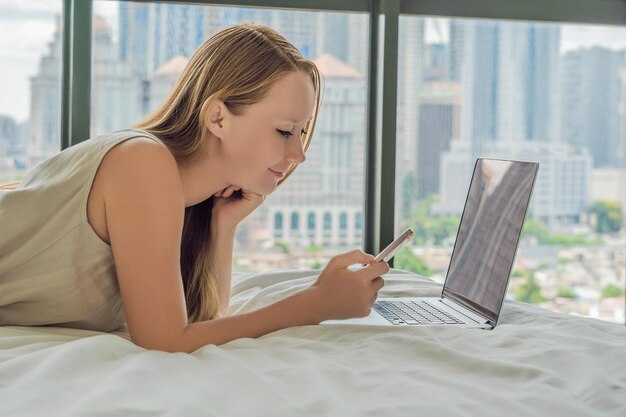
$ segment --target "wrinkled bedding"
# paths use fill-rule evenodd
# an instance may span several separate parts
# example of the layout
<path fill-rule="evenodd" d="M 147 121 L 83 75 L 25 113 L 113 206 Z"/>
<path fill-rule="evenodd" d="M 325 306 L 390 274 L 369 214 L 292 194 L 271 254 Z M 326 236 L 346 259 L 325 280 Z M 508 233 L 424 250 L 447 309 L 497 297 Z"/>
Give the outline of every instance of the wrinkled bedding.
<path fill-rule="evenodd" d="M 285 329 L 255 339 L 244 338 L 219 346 L 207 345 L 190 354 L 147 350 L 133 344 L 123 330 L 112 333 L 53 327 L 0 326 L 0 416 L 320 416 L 594 416 L 626 416 L 626 326 L 551 312 L 532 305 L 506 300 L 495 330 L 464 329 L 451 327 L 305 326 Z M 273 270 L 265 273 L 234 273 L 230 314 L 248 312 L 274 302 L 311 285 L 320 270 Z M 399 269 L 389 270 L 380 297 L 440 295 L 442 285 Z"/>

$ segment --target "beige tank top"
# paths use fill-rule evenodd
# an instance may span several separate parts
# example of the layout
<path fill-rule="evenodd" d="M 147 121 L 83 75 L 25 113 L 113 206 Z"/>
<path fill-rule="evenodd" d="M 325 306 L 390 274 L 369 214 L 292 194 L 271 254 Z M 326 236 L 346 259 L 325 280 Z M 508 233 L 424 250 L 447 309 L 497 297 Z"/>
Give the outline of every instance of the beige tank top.
<path fill-rule="evenodd" d="M 147 137 L 161 143 L 155 136 L 139 129 L 127 129 L 92 138 L 68 148 L 39 164 L 27 174 L 16 189 L 0 191 L 0 325 L 36 326 L 43 325 L 77 328 L 108 332 L 125 327 L 125 319 L 111 247 L 96 234 L 87 220 L 87 201 L 98 167 L 108 151 L 121 142 L 136 137 Z"/>

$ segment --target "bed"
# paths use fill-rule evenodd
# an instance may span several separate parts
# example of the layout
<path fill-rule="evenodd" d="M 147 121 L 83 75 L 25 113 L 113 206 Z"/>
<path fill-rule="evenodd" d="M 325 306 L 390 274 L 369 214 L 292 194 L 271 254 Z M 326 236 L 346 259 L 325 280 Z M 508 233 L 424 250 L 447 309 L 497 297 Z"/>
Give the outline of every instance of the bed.
<path fill-rule="evenodd" d="M 256 339 L 244 338 L 219 346 L 207 345 L 190 354 L 147 350 L 133 344 L 124 329 L 111 333 L 54 327 L 0 326 L 0 416 L 154 416 L 510 416 L 626 416 L 626 326 L 553 312 L 507 299 L 495 330 L 425 327 L 302 326 L 281 330 Z M 274 270 L 261 273 L 234 273 L 230 314 L 247 312 L 279 300 L 312 284 L 320 270 Z M 385 277 L 386 284 L 379 296 L 439 295 L 442 284 L 393 267 Z"/>

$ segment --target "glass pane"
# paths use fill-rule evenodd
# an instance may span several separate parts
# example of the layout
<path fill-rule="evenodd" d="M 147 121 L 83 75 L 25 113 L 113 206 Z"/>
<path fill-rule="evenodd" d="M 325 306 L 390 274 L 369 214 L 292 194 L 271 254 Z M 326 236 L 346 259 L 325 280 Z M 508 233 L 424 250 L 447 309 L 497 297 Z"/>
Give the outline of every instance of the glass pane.
<path fill-rule="evenodd" d="M 366 123 L 367 60 L 368 16 L 363 14 L 288 11 L 284 10 L 173 4 L 95 1 L 94 16 L 91 136 L 129 127 L 165 100 L 193 52 L 207 39 L 219 30 L 238 23 L 253 22 L 268 25 L 281 33 L 299 49 L 305 57 L 314 61 L 324 76 L 325 88 L 314 136 L 307 152 L 307 159 L 278 190 L 267 197 L 264 203 L 237 229 L 233 271 L 261 271 L 270 268 L 318 268 L 338 252 L 364 246 L 361 219 L 364 203 L 364 158 Z"/>
<path fill-rule="evenodd" d="M 27 2 L 5 1 L 0 6 L 0 83 L 0 173 L 0 183 L 18 181 L 37 164 L 60 151 L 60 109 L 61 105 L 60 88 L 61 84 L 62 0 L 40 0 Z"/>
<path fill-rule="evenodd" d="M 625 28 L 490 20 L 402 17 L 400 21 L 398 100 L 398 125 L 396 234 L 409 225 L 418 232 L 413 247 L 396 256 L 394 266 L 415 271 L 439 282 L 444 282 L 475 160 L 478 156 L 538 161 L 540 168 L 507 294 L 507 298 L 533 303 L 548 309 L 624 323 L 625 252 L 626 162 L 626 32 Z"/>

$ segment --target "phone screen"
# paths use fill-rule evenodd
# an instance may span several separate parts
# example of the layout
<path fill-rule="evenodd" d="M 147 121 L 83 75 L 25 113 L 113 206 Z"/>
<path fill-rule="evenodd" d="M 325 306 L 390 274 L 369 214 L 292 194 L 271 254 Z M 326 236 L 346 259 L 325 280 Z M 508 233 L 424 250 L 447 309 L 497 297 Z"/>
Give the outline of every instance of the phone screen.
<path fill-rule="evenodd" d="M 411 240 L 415 233 L 411 228 L 407 228 L 404 232 L 375 257 L 375 262 L 383 261 L 388 262 L 405 244 Z"/>

